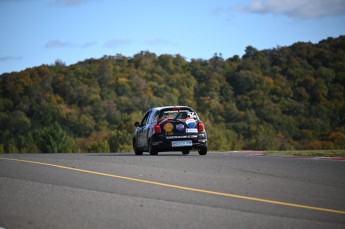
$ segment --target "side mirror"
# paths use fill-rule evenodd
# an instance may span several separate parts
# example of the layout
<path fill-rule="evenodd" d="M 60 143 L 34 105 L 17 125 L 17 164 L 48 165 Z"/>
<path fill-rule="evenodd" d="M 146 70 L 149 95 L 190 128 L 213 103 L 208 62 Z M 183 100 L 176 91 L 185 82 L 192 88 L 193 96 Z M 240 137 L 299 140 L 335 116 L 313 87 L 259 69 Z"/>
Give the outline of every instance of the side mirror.
<path fill-rule="evenodd" d="M 140 123 L 139 122 L 135 122 L 134 126 L 137 127 L 141 126 L 140 125 Z"/>

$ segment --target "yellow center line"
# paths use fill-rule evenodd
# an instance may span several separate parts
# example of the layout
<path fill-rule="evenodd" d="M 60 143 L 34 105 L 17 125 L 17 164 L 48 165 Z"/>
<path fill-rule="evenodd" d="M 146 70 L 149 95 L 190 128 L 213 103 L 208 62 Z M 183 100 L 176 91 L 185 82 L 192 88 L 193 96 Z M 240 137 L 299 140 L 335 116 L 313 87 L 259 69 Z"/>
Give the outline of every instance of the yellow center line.
<path fill-rule="evenodd" d="M 292 203 L 272 200 L 253 197 L 233 194 L 213 191 L 201 189 L 182 186 L 165 183 L 129 177 L 99 172 L 75 168 L 42 162 L 26 160 L 10 158 L 0 157 L 0 159 L 35 164 L 43 165 L 57 168 L 75 171 L 91 174 L 121 179 L 137 182 L 160 186 L 166 187 L 183 190 L 191 191 L 208 194 L 228 197 L 247 200 L 266 203 L 277 205 L 287 206 L 292 207 L 312 210 L 332 213 L 343 214 L 345 215 L 345 211 L 318 207 Z"/>

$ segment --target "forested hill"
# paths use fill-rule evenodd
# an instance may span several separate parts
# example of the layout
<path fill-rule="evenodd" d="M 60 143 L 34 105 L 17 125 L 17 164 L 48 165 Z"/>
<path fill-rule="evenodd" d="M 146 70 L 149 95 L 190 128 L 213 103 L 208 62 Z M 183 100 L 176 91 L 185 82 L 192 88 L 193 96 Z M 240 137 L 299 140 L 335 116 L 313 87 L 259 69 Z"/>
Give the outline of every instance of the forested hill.
<path fill-rule="evenodd" d="M 131 57 L 120 55 L 108 56 L 98 59 L 89 59 L 67 67 L 61 60 L 52 65 L 44 65 L 19 72 L 2 74 L 0 78 L 0 151 L 5 153 L 24 152 L 130 152 L 135 121 L 139 121 L 146 110 L 151 107 L 165 105 L 187 105 L 194 108 L 204 122 L 209 135 L 209 150 L 266 149 L 345 149 L 345 35 L 337 38 L 329 38 L 316 44 L 299 42 L 287 47 L 280 47 L 261 51 L 251 46 L 247 47 L 244 55 L 225 59 L 216 53 L 210 60 L 194 59 L 188 61 L 180 55 L 159 55 L 149 52 L 141 52 Z"/>

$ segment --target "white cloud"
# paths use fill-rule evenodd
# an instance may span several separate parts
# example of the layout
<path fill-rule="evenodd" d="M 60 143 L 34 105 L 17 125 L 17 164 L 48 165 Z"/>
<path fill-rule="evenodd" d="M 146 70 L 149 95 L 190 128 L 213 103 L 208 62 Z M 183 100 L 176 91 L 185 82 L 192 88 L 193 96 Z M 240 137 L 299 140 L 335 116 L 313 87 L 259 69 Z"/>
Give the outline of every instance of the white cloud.
<path fill-rule="evenodd" d="M 97 45 L 97 42 L 93 41 L 88 42 L 84 44 L 74 44 L 70 42 L 66 41 L 55 40 L 51 40 L 46 43 L 45 48 L 88 48 Z"/>
<path fill-rule="evenodd" d="M 20 56 L 0 56 L 0 61 L 4 62 L 5 61 L 11 61 L 16 60 L 14 61 L 21 60 L 24 58 Z"/>
<path fill-rule="evenodd" d="M 57 40 L 50 40 L 50 42 L 49 40 L 45 46 L 45 48 L 65 48 L 73 46 L 70 44 L 72 43 L 66 42 L 65 42 Z"/>
<path fill-rule="evenodd" d="M 242 10 L 256 13 L 269 14 L 281 14 L 286 15 L 290 17 L 302 19 L 318 18 L 330 16 L 345 15 L 345 0 L 253 0 L 247 5 L 243 6 Z"/>

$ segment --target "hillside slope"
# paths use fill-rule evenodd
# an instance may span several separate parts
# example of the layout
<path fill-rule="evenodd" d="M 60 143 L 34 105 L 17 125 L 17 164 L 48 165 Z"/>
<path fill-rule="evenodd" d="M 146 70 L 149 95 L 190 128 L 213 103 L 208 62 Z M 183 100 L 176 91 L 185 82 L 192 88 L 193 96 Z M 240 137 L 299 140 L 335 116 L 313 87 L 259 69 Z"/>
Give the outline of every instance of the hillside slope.
<path fill-rule="evenodd" d="M 194 108 L 205 123 L 209 136 L 210 150 L 227 150 L 248 149 L 267 150 L 310 149 L 345 149 L 345 35 L 337 38 L 329 38 L 316 44 L 299 42 L 289 46 L 260 51 L 251 46 L 247 47 L 242 57 L 236 56 L 226 59 L 216 53 L 210 60 L 194 59 L 188 61 L 180 55 L 157 55 L 150 52 L 141 52 L 131 57 L 126 57 L 119 54 L 98 59 L 89 59 L 67 67 L 61 60 L 50 66 L 44 65 L 19 72 L 4 74 L 0 76 L 0 152 L 30 152 L 111 152 L 132 151 L 131 144 L 135 121 L 139 121 L 146 110 L 153 106 L 170 105 L 187 105 Z"/>

